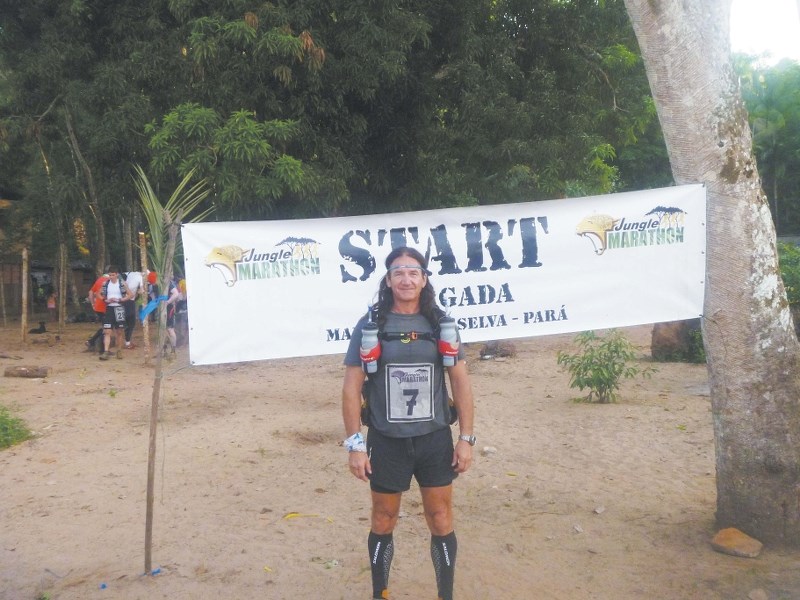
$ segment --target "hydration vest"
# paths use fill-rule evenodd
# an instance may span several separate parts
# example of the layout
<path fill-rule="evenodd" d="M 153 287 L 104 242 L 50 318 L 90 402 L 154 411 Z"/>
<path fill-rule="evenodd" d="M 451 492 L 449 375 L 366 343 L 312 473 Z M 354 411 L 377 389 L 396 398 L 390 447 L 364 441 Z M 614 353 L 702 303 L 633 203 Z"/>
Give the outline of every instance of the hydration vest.
<path fill-rule="evenodd" d="M 430 342 L 436 349 L 437 358 L 435 364 L 442 374 L 443 391 L 447 401 L 449 411 L 448 420 L 450 425 L 457 423 L 457 412 L 453 401 L 449 394 L 446 381 L 444 376 L 445 370 L 441 355 L 438 351 L 439 331 L 438 326 L 432 331 L 419 331 L 389 332 L 379 329 L 378 334 L 379 343 L 388 342 L 400 342 L 404 344 L 423 342 Z M 368 374 L 362 392 L 362 400 L 361 419 L 363 424 L 368 426 L 372 425 L 370 418 L 369 395 L 376 386 L 377 374 Z M 383 350 L 378 360 L 378 371 L 382 371 L 385 363 Z"/>
<path fill-rule="evenodd" d="M 118 276 L 118 282 L 120 286 L 120 292 L 123 297 L 128 295 L 129 291 L 127 285 L 123 279 Z M 107 294 L 108 286 L 111 281 L 109 277 L 104 283 L 101 289 L 101 294 L 105 302 L 107 302 Z"/>

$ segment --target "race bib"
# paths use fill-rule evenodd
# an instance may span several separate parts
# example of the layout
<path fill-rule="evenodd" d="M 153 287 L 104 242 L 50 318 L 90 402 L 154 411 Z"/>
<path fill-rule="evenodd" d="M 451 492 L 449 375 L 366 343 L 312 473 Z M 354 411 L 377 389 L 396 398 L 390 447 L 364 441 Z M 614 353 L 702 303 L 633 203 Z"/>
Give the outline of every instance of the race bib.
<path fill-rule="evenodd" d="M 125 306 L 114 306 L 114 316 L 116 323 L 124 323 L 126 319 L 125 312 Z"/>
<path fill-rule="evenodd" d="M 433 420 L 433 364 L 387 364 L 386 372 L 387 421 L 394 423 L 429 421 Z"/>

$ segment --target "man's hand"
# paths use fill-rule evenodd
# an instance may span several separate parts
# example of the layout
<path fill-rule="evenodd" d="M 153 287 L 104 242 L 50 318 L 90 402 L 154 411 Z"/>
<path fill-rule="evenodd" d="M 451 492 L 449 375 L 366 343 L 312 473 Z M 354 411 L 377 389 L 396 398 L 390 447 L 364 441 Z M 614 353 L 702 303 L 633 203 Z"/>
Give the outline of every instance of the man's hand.
<path fill-rule="evenodd" d="M 454 450 L 452 466 L 457 473 L 464 473 L 470 468 L 472 461 L 472 446 L 464 440 L 459 440 L 456 445 Z"/>
<path fill-rule="evenodd" d="M 368 476 L 372 473 L 370 461 L 366 452 L 359 452 L 355 451 L 348 453 L 348 458 L 349 468 L 353 475 L 365 482 L 370 481 Z"/>

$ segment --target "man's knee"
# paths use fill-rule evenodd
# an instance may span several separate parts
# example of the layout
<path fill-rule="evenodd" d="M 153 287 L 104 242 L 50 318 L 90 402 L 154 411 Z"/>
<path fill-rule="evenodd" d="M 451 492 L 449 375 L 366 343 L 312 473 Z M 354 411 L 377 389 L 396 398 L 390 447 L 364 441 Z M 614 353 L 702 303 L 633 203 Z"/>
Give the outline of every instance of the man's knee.
<path fill-rule="evenodd" d="M 399 502 L 392 501 L 384 502 L 379 501 L 373 501 L 372 512 L 372 529 L 375 533 L 384 534 L 392 532 L 399 518 Z"/>
<path fill-rule="evenodd" d="M 372 516 L 372 528 L 376 533 L 383 534 L 393 531 L 398 519 L 399 514 L 397 511 L 373 509 Z"/>
<path fill-rule="evenodd" d="M 435 535 L 445 535 L 450 532 L 453 528 L 452 510 L 450 506 L 444 505 L 438 505 L 425 509 L 426 519 L 430 526 L 431 532 Z"/>

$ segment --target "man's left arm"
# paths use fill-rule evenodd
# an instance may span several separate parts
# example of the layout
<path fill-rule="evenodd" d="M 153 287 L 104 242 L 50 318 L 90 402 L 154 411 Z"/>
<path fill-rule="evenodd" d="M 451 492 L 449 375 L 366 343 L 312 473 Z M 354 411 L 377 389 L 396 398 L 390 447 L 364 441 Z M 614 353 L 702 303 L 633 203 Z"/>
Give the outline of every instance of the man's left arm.
<path fill-rule="evenodd" d="M 458 416 L 460 435 L 473 436 L 474 414 L 474 401 L 472 388 L 465 360 L 459 360 L 454 366 L 448 368 L 448 373 L 455 406 Z M 472 461 L 472 446 L 466 441 L 459 439 L 455 448 L 453 460 L 453 466 L 457 472 L 464 472 L 469 469 Z"/>

